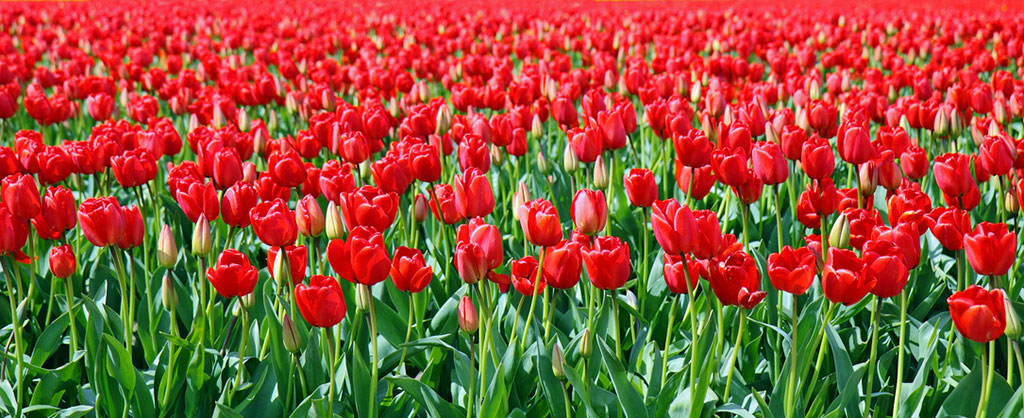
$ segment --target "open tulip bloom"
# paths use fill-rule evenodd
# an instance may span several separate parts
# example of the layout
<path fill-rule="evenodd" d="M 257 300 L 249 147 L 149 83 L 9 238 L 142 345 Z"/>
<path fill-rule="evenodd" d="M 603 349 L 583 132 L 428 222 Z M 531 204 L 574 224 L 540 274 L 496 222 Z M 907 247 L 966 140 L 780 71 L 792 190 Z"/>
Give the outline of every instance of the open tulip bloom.
<path fill-rule="evenodd" d="M 913 416 L 1024 417 L 1024 356 L 1021 351 L 1024 273 L 1024 4 L 990 0 L 961 5 L 868 0 L 855 9 L 839 2 L 650 3 L 519 1 L 484 4 L 462 0 L 226 3 L 95 1 L 70 4 L 6 3 L 0 10 L 0 336 L 0 416 L 265 416 L 420 417 L 730 416 L 791 418 Z"/>

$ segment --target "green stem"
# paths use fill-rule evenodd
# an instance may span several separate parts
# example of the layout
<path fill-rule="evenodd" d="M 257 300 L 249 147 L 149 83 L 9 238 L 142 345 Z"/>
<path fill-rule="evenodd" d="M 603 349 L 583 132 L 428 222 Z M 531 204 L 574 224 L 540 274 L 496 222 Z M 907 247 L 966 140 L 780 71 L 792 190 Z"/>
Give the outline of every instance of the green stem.
<path fill-rule="evenodd" d="M 994 368 L 995 342 L 994 340 L 987 343 L 988 347 L 987 354 L 983 349 L 982 354 L 982 367 L 987 369 L 984 385 L 975 416 L 977 418 L 987 417 L 987 406 L 990 395 L 991 387 L 993 381 L 993 377 L 995 373 Z"/>
<path fill-rule="evenodd" d="M 480 385 L 480 394 L 479 399 L 480 405 L 483 405 L 486 395 L 486 378 L 487 356 L 486 331 L 489 327 L 489 320 L 483 296 L 480 290 L 481 282 L 478 282 L 472 287 L 480 307 L 483 314 L 477 331 L 478 335 L 480 355 L 479 363 Z"/>
<path fill-rule="evenodd" d="M 132 289 L 128 287 L 125 271 L 124 263 L 115 247 L 111 246 L 108 249 L 118 274 L 122 298 L 121 307 L 124 332 L 125 348 L 130 354 L 132 345 L 132 335 L 131 304 L 130 300 L 134 299 Z"/>
<path fill-rule="evenodd" d="M 529 334 L 529 330 L 532 323 L 532 319 L 538 297 L 537 288 L 537 282 L 534 282 L 533 292 L 532 293 L 530 307 L 527 319 L 524 330 L 520 342 L 520 351 L 525 350 L 525 344 Z M 543 251 L 540 259 L 543 260 Z M 514 343 L 514 341 L 510 340 L 510 343 Z"/>
<path fill-rule="evenodd" d="M 373 363 L 372 368 L 370 397 L 369 400 L 369 411 L 371 411 L 371 416 L 377 416 L 376 411 L 377 404 L 376 399 L 379 372 L 378 365 L 378 349 L 377 338 L 378 332 L 376 315 L 375 314 L 374 299 L 371 294 L 369 301 L 369 305 L 371 336 L 370 334 Z"/>
<path fill-rule="evenodd" d="M 672 339 L 673 329 L 677 307 L 680 301 L 680 297 L 676 293 L 671 299 L 671 303 L 672 305 L 669 312 L 669 321 L 666 329 L 666 333 L 663 357 L 663 361 L 661 375 L 661 385 L 664 387 L 667 374 L 667 364 L 669 357 L 670 347 Z"/>
<path fill-rule="evenodd" d="M 873 295 L 872 300 L 871 323 L 872 328 L 869 361 L 867 372 L 868 373 L 865 394 L 865 399 L 864 416 L 872 416 L 871 411 L 872 389 L 875 372 L 875 367 L 877 360 L 877 349 L 879 326 L 879 297 Z"/>
<path fill-rule="evenodd" d="M 513 348 L 515 340 L 521 309 L 525 301 L 525 295 L 519 298 L 520 299 L 517 305 L 513 322 L 513 327 L 510 335 L 509 342 L 509 346 Z"/>
<path fill-rule="evenodd" d="M 552 293 L 550 304 L 550 310 L 548 311 L 548 315 L 545 322 L 545 331 L 544 335 L 545 343 L 546 344 L 550 343 L 550 333 L 552 318 L 554 315 L 555 308 L 555 304 L 557 299 L 557 293 Z M 545 298 L 548 295 L 549 287 L 545 287 Z"/>
<path fill-rule="evenodd" d="M 789 418 L 793 417 L 795 401 L 794 398 L 798 359 L 798 324 L 799 320 L 797 300 L 798 295 L 792 294 L 792 308 L 791 317 L 792 321 L 791 340 L 791 349 L 789 361 L 791 366 L 784 399 L 785 405 L 785 416 Z"/>
<path fill-rule="evenodd" d="M 616 356 L 621 362 L 621 353 L 622 351 L 621 346 L 621 342 L 619 318 L 617 304 L 617 290 L 612 290 L 609 294 L 611 299 L 611 303 L 612 313 L 614 322 L 614 335 L 616 352 Z"/>
<path fill-rule="evenodd" d="M 837 305 L 829 301 L 825 317 L 823 321 L 817 337 L 818 341 L 818 350 L 814 368 L 813 378 L 809 382 L 809 389 L 811 389 L 804 393 L 814 393 L 814 388 L 820 372 L 823 359 L 827 346 L 828 340 L 825 335 L 825 331 L 835 312 Z M 801 375 L 805 375 L 807 371 L 805 370 Z"/>
<path fill-rule="evenodd" d="M 21 416 L 23 400 L 25 374 L 24 355 L 24 349 L 21 322 L 18 315 L 16 299 L 13 293 L 15 289 L 10 273 L 11 263 L 5 260 L 3 267 L 8 288 L 8 296 L 11 313 L 13 331 L 15 339 L 15 352 L 17 367 L 15 375 L 16 395 L 16 403 L 14 416 Z"/>
<path fill-rule="evenodd" d="M 334 413 L 333 410 L 334 401 L 336 396 L 336 375 L 337 371 L 336 366 L 336 356 L 337 344 L 335 344 L 327 327 L 322 329 L 323 336 L 327 341 L 329 349 L 329 358 L 330 370 L 329 368 L 330 379 L 328 403 L 329 407 L 328 410 L 332 417 Z M 374 384 L 374 388 L 376 388 L 376 384 Z"/>
<path fill-rule="evenodd" d="M 644 207 L 642 210 L 643 215 L 642 222 L 643 224 L 641 228 L 643 251 L 641 257 L 642 268 L 640 274 L 638 274 L 639 292 L 638 296 L 640 309 L 639 312 L 643 315 L 645 303 L 647 297 L 648 279 L 650 273 L 649 264 L 649 234 L 648 230 L 650 218 L 648 214 L 648 208 Z"/>
<path fill-rule="evenodd" d="M 399 365 L 403 365 L 406 355 L 407 351 L 407 347 L 411 336 L 414 319 L 415 306 L 414 303 L 414 293 L 409 292 L 409 317 L 407 331 L 400 358 Z"/>
<path fill-rule="evenodd" d="M 474 407 L 474 393 L 473 373 L 468 373 L 469 380 L 466 404 L 466 418 L 471 418 Z M 475 363 L 474 356 L 474 350 L 472 338 L 472 335 L 467 333 L 467 340 L 469 344 L 470 368 L 472 369 Z"/>
<path fill-rule="evenodd" d="M 901 393 L 903 381 L 904 356 L 905 354 L 905 333 L 907 310 L 907 291 L 905 288 L 900 295 L 900 320 L 898 350 L 898 360 L 896 386 L 894 394 L 893 416 L 899 416 L 899 411 L 901 399 Z M 947 354 L 948 358 L 953 356 Z"/>
<path fill-rule="evenodd" d="M 72 276 L 70 276 L 64 279 L 65 289 L 68 309 L 69 321 L 69 328 L 71 343 L 71 359 L 75 358 L 73 353 L 77 352 L 78 343 L 75 328 L 74 300 Z"/>
<path fill-rule="evenodd" d="M 236 377 L 229 397 L 229 401 L 242 383 L 244 371 L 244 360 L 248 338 L 249 324 L 248 312 L 242 308 L 242 328 L 239 333 L 240 339 L 240 345 L 238 353 L 238 359 Z M 237 303 L 241 303 L 240 298 Z"/>
<path fill-rule="evenodd" d="M 740 310 L 740 322 L 733 352 L 729 361 L 727 377 L 723 400 L 727 402 L 729 398 L 729 394 L 731 387 L 731 382 L 737 357 L 742 343 L 747 317 L 746 313 Z"/>

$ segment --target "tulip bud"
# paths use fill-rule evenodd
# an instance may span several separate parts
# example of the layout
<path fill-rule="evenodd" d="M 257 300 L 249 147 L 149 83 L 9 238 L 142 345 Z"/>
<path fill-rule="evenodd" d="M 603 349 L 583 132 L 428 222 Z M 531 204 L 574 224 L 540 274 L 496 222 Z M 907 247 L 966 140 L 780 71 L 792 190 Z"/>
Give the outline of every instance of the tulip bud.
<path fill-rule="evenodd" d="M 518 184 L 518 188 L 513 197 L 513 218 L 517 221 L 519 221 L 519 208 L 527 202 L 531 201 L 532 197 L 527 187 L 525 182 L 521 182 Z"/>
<path fill-rule="evenodd" d="M 469 334 L 476 332 L 479 326 L 479 322 L 476 310 L 472 301 L 468 296 L 462 296 L 458 309 L 458 322 L 461 330 Z"/>
<path fill-rule="evenodd" d="M 255 295 L 252 291 L 250 293 L 240 297 L 239 299 L 241 307 L 247 310 L 252 308 L 255 303 Z"/>
<path fill-rule="evenodd" d="M 289 94 L 285 98 L 285 108 L 289 113 L 294 114 L 299 110 L 299 104 L 296 99 L 295 95 Z"/>
<path fill-rule="evenodd" d="M 218 105 L 214 105 L 212 113 L 212 126 L 215 128 L 220 128 L 224 126 L 226 122 L 225 120 L 225 116 L 222 109 Z"/>
<path fill-rule="evenodd" d="M 268 120 L 266 126 L 268 132 L 275 132 L 278 126 L 278 119 L 276 115 L 276 110 L 270 110 Z M 262 149 L 257 153 L 262 154 Z M 265 140 L 264 143 L 265 146 Z"/>
<path fill-rule="evenodd" d="M 370 158 L 361 162 L 358 166 L 360 175 L 364 182 L 368 183 L 371 179 L 372 172 L 371 171 L 371 163 Z"/>
<path fill-rule="evenodd" d="M 306 199 L 302 199 L 297 203 L 295 211 L 296 223 L 300 232 L 309 237 L 315 237 L 320 235 L 325 229 L 325 218 L 323 213 L 315 199 L 309 199 L 308 204 Z"/>
<path fill-rule="evenodd" d="M 162 288 L 161 290 L 163 306 L 169 311 L 177 305 L 178 299 L 175 287 L 172 279 L 169 274 L 165 274 L 162 280 Z"/>
<path fill-rule="evenodd" d="M 959 137 L 963 131 L 963 127 L 961 119 L 957 111 L 949 111 L 949 133 L 955 137 Z"/>
<path fill-rule="evenodd" d="M 858 180 L 859 191 L 862 196 L 868 196 L 873 195 L 877 187 L 879 180 L 879 171 L 877 165 L 873 160 L 860 165 Z"/>
<path fill-rule="evenodd" d="M 254 153 L 254 157 L 258 158 L 258 156 L 262 155 L 265 149 L 266 149 L 267 141 L 266 135 L 265 135 L 263 130 L 257 130 L 254 136 L 253 141 Z"/>
<path fill-rule="evenodd" d="M 534 139 L 538 139 L 542 137 L 544 133 L 543 125 L 540 119 L 539 115 L 534 115 L 531 124 L 531 133 Z"/>
<path fill-rule="evenodd" d="M 571 173 L 575 171 L 578 167 L 579 163 L 575 152 L 569 143 L 567 142 L 566 146 L 563 153 L 563 168 L 566 172 Z"/>
<path fill-rule="evenodd" d="M 323 109 L 329 112 L 334 112 L 336 108 L 336 99 L 334 94 L 328 89 L 323 89 L 321 96 L 321 105 Z"/>
<path fill-rule="evenodd" d="M 950 121 L 947 112 L 940 108 L 940 109 L 936 114 L 933 126 L 933 132 L 937 135 L 943 135 L 947 133 L 950 129 Z"/>
<path fill-rule="evenodd" d="M 276 256 L 272 267 L 273 275 L 277 280 L 279 285 L 282 289 L 291 286 L 292 280 L 289 258 L 287 254 L 284 250 L 284 248 L 279 248 L 277 256 Z"/>
<path fill-rule="evenodd" d="M 565 361 L 564 354 L 558 342 L 553 345 L 551 357 L 552 369 L 553 374 L 559 379 L 565 379 L 564 363 Z"/>
<path fill-rule="evenodd" d="M 1008 114 L 1005 101 L 1001 99 L 993 101 L 992 113 L 996 122 L 1000 124 L 1004 124 L 1007 122 L 1007 118 Z"/>
<path fill-rule="evenodd" d="M 191 114 L 190 118 L 189 119 L 188 132 L 190 133 L 196 130 L 200 125 L 198 118 L 195 114 Z"/>
<path fill-rule="evenodd" d="M 331 200 L 328 204 L 325 220 L 325 230 L 329 239 L 338 239 L 342 237 L 344 233 L 344 225 L 338 209 L 335 203 Z"/>
<path fill-rule="evenodd" d="M 209 254 L 212 248 L 212 237 L 209 223 L 204 214 L 201 214 L 193 230 L 192 241 L 192 254 L 198 256 L 205 256 Z"/>
<path fill-rule="evenodd" d="M 248 132 L 250 128 L 250 120 L 246 111 L 245 108 L 240 108 L 238 111 L 238 127 L 240 131 L 244 132 Z"/>
<path fill-rule="evenodd" d="M 1007 192 L 1004 201 L 1005 209 L 1010 213 L 1016 213 L 1020 209 L 1020 205 L 1018 200 L 1016 194 L 1012 192 Z"/>
<path fill-rule="evenodd" d="M 1011 341 L 1019 338 L 1022 332 L 1022 327 L 1020 318 L 1004 290 L 998 288 L 998 291 L 1002 294 L 1005 308 L 1006 324 L 1004 333 Z"/>
<path fill-rule="evenodd" d="M 288 351 L 292 353 L 296 353 L 300 351 L 302 343 L 300 335 L 294 322 L 288 313 L 285 313 L 282 320 L 282 334 L 283 344 Z"/>
<path fill-rule="evenodd" d="M 592 335 L 590 329 L 585 329 L 580 341 L 579 351 L 580 355 L 585 358 L 589 358 L 591 356 L 593 349 Z"/>
<path fill-rule="evenodd" d="M 604 161 L 603 156 L 599 155 L 594 164 L 593 169 L 593 183 L 596 188 L 601 189 L 605 189 L 608 187 L 609 179 L 608 170 Z"/>
<path fill-rule="evenodd" d="M 768 141 L 776 144 L 780 144 L 779 137 L 779 132 L 771 122 L 765 122 L 765 134 Z"/>
<path fill-rule="evenodd" d="M 546 175 L 551 173 L 552 167 L 550 163 L 543 152 L 544 151 L 538 151 L 537 156 L 537 168 L 541 173 Z"/>
<path fill-rule="evenodd" d="M 258 175 L 256 167 L 253 163 L 249 161 L 242 162 L 243 175 L 242 182 L 247 183 L 252 183 L 256 181 Z"/>
<path fill-rule="evenodd" d="M 414 204 L 412 208 L 412 213 L 414 218 L 417 223 L 421 223 L 425 221 L 428 215 L 428 204 L 426 196 L 422 194 L 417 194 L 414 199 Z"/>
<path fill-rule="evenodd" d="M 164 224 L 157 242 L 157 259 L 159 264 L 163 267 L 169 269 L 174 265 L 176 260 L 178 251 L 173 234 L 169 226 Z"/>
<path fill-rule="evenodd" d="M 830 231 L 829 240 L 829 245 L 832 247 L 841 248 L 845 248 L 849 246 L 850 236 L 850 223 L 847 215 L 843 212 L 833 225 Z"/>
<path fill-rule="evenodd" d="M 447 104 L 439 108 L 436 117 L 436 133 L 439 135 L 443 135 L 448 132 L 451 126 L 452 120 L 451 122 L 452 117 L 451 112 Z"/>
<path fill-rule="evenodd" d="M 365 311 L 369 310 L 370 305 L 372 296 L 371 291 L 369 286 L 362 284 L 356 284 L 356 305 L 358 311 Z"/>
<path fill-rule="evenodd" d="M 505 159 L 505 152 L 503 147 L 500 147 L 494 144 L 491 144 L 490 152 L 491 158 L 491 162 L 496 166 L 502 165 Z"/>

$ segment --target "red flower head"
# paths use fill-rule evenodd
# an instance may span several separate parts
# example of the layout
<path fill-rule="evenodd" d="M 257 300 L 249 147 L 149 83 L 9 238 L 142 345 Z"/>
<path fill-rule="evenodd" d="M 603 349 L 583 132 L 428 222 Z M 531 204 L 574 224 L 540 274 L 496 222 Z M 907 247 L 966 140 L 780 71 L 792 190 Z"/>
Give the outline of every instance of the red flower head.
<path fill-rule="evenodd" d="M 298 230 L 294 213 L 287 205 L 283 199 L 273 199 L 275 200 L 260 202 L 249 211 L 250 222 L 257 237 L 265 244 L 272 247 L 279 247 L 293 244 L 297 237 Z"/>
<path fill-rule="evenodd" d="M 568 289 L 576 285 L 579 281 L 582 269 L 582 257 L 581 252 L 582 246 L 578 243 L 573 241 L 563 240 L 555 246 L 550 246 L 545 249 L 544 259 L 542 269 L 542 276 L 545 282 L 552 287 L 558 289 Z"/>
<path fill-rule="evenodd" d="M 214 153 L 213 162 L 213 178 L 218 188 L 225 189 L 242 180 L 243 176 L 242 162 L 238 152 L 234 147 L 226 147 Z"/>
<path fill-rule="evenodd" d="M 524 295 L 534 296 L 544 290 L 545 282 L 537 280 L 537 275 L 538 261 L 532 256 L 527 256 L 521 259 L 512 260 L 510 264 L 511 272 L 511 281 L 514 288 Z"/>
<path fill-rule="evenodd" d="M 653 173 L 648 169 L 638 169 L 634 168 L 629 170 L 623 177 L 623 183 L 627 197 L 632 205 L 639 207 L 650 207 L 658 197 L 658 190 Z"/>
<path fill-rule="evenodd" d="M 199 216 L 205 214 L 208 220 L 212 221 L 218 218 L 220 210 L 217 193 L 213 183 L 195 181 L 185 184 L 179 185 L 175 198 L 185 215 L 194 223 L 198 220 Z"/>
<path fill-rule="evenodd" d="M 462 215 L 458 210 L 456 205 L 454 191 L 451 185 L 444 183 L 434 185 L 433 189 L 434 195 L 428 200 L 428 204 L 435 218 L 447 224 L 453 224 L 463 219 Z M 437 206 L 440 205 L 440 212 Z"/>
<path fill-rule="evenodd" d="M 87 198 L 78 208 L 78 219 L 82 232 L 90 243 L 98 247 L 104 247 L 116 244 L 120 240 L 126 229 L 126 219 L 121 206 L 114 197 Z"/>
<path fill-rule="evenodd" d="M 351 192 L 341 193 L 341 211 L 348 229 L 351 230 L 359 226 L 364 226 L 372 228 L 378 231 L 383 231 L 390 227 L 395 218 L 398 208 L 398 194 L 386 192 L 378 188 L 370 186 L 364 186 Z"/>
<path fill-rule="evenodd" d="M 787 245 L 779 253 L 771 254 L 767 260 L 767 270 L 769 278 L 774 286 L 778 289 L 796 295 L 802 295 L 809 289 L 817 272 L 815 260 L 816 254 L 807 246 L 795 249 Z"/>
<path fill-rule="evenodd" d="M 876 282 L 870 293 L 882 298 L 892 297 L 902 292 L 907 282 L 909 271 L 904 264 L 900 249 L 890 241 L 873 241 L 865 243 L 862 257 L 865 263 L 864 273 L 867 279 Z"/>
<path fill-rule="evenodd" d="M 754 175 L 763 183 L 767 185 L 775 185 L 784 182 L 788 177 L 788 164 L 780 146 L 774 143 L 761 141 L 757 143 L 753 148 L 752 157 Z"/>
<path fill-rule="evenodd" d="M 486 216 L 494 210 L 494 200 L 492 187 L 485 173 L 475 168 L 470 168 L 459 175 L 456 175 L 453 184 L 456 207 L 461 215 L 466 218 Z"/>
<path fill-rule="evenodd" d="M 485 223 L 482 218 L 477 217 L 470 220 L 468 224 L 464 224 L 459 226 L 456 231 L 457 243 L 473 243 L 479 245 L 486 259 L 488 271 L 495 269 L 501 265 L 503 258 L 501 234 L 496 226 Z"/>
<path fill-rule="evenodd" d="M 75 255 L 71 246 L 67 244 L 53 247 L 49 251 L 48 261 L 50 270 L 54 277 L 62 278 L 66 278 L 73 274 L 76 268 L 76 260 Z"/>
<path fill-rule="evenodd" d="M 572 201 L 570 209 L 570 214 L 577 231 L 583 234 L 589 235 L 601 231 L 605 226 L 607 219 L 607 207 L 605 198 L 603 192 L 599 190 L 592 190 L 582 189 L 577 191 Z"/>
<path fill-rule="evenodd" d="M 975 226 L 973 230 L 964 236 L 964 247 L 968 260 L 975 271 L 980 275 L 1000 276 L 1007 273 L 1015 260 L 1017 245 L 1017 235 L 1009 230 L 1005 223 L 997 223 L 981 222 Z"/>
<path fill-rule="evenodd" d="M 827 140 L 816 135 L 812 135 L 804 143 L 802 148 L 800 162 L 806 174 L 813 179 L 824 179 L 831 176 L 835 168 L 835 159 L 832 148 Z"/>
<path fill-rule="evenodd" d="M 125 227 L 124 232 L 116 245 L 122 249 L 130 249 L 142 245 L 145 233 L 145 224 L 140 211 L 136 204 L 130 207 L 126 206 L 121 207 L 125 220 Z"/>
<path fill-rule="evenodd" d="M 701 266 L 699 262 L 691 258 L 689 254 L 677 255 L 663 254 L 663 275 L 669 290 L 674 293 L 681 294 L 689 294 L 689 291 L 696 288 L 700 273 Z"/>
<path fill-rule="evenodd" d="M 126 188 L 137 187 L 155 178 L 157 171 L 156 162 L 146 150 L 137 148 L 133 150 L 127 150 L 119 155 L 111 157 L 112 170 L 116 179 L 121 186 Z"/>
<path fill-rule="evenodd" d="M 596 237 L 591 246 L 582 248 L 582 257 L 589 279 L 595 287 L 606 290 L 620 289 L 630 277 L 630 260 L 628 244 L 622 242 L 619 238 L 608 236 Z"/>
<path fill-rule="evenodd" d="M 822 275 L 822 286 L 825 296 L 834 303 L 840 303 L 849 306 L 857 303 L 873 289 L 876 283 L 875 278 L 865 274 L 865 262 L 861 259 L 851 250 L 832 247 L 828 250 L 828 255 Z"/>
<path fill-rule="evenodd" d="M 532 244 L 544 247 L 550 247 L 556 245 L 562 240 L 563 234 L 557 211 L 552 203 L 546 199 L 539 198 L 524 204 L 520 207 L 519 220 L 525 236 Z"/>
<path fill-rule="evenodd" d="M 959 209 L 947 207 L 937 207 L 928 214 L 925 219 L 929 229 L 944 248 L 953 251 L 957 251 L 964 248 L 964 236 L 971 231 L 971 220 L 968 212 Z"/>
<path fill-rule="evenodd" d="M 936 157 L 934 165 L 934 175 L 936 183 L 943 193 L 947 194 L 954 197 L 958 197 L 969 193 L 972 189 L 977 187 L 971 174 L 970 166 L 971 158 L 967 155 L 955 153 L 948 153 Z"/>
<path fill-rule="evenodd" d="M 698 233 L 697 226 L 693 213 L 688 206 L 682 205 L 675 199 L 655 201 L 651 218 L 652 227 L 656 240 L 666 253 L 674 255 L 690 252 L 695 242 Z"/>
<path fill-rule="evenodd" d="M 238 228 L 248 227 L 251 223 L 249 212 L 258 204 L 258 197 L 256 189 L 253 185 L 246 183 L 236 183 L 230 187 L 224 192 L 221 209 L 222 220 L 229 225 Z"/>
<path fill-rule="evenodd" d="M 1004 334 L 1006 326 L 1006 311 L 1003 291 L 999 289 L 988 291 L 977 285 L 971 285 L 966 289 L 953 294 L 946 300 L 949 306 L 950 314 L 957 329 L 963 336 L 973 341 L 984 343 L 997 339 Z"/>
<path fill-rule="evenodd" d="M 305 246 L 289 246 L 283 247 L 283 249 L 288 259 L 289 271 L 293 285 L 301 283 L 306 278 L 307 254 L 307 250 Z M 279 255 L 282 247 L 272 247 L 267 251 L 267 264 L 271 277 L 277 279 L 274 272 L 277 255 Z"/>
<path fill-rule="evenodd" d="M 740 250 L 722 258 L 713 259 L 709 261 L 710 284 L 715 295 L 723 305 L 732 305 L 739 306 L 745 309 L 753 309 L 767 294 L 760 289 L 760 275 L 753 257 Z"/>
<path fill-rule="evenodd" d="M 407 190 L 413 179 L 412 174 L 405 165 L 405 162 L 394 156 L 393 151 L 386 154 L 381 158 L 371 164 L 371 174 L 377 186 L 387 192 L 392 192 L 401 195 Z"/>
<path fill-rule="evenodd" d="M 254 290 L 258 278 L 257 269 L 251 265 L 247 257 L 242 253 L 234 249 L 227 249 L 219 255 L 215 266 L 207 269 L 206 277 L 220 295 L 226 298 L 237 296 L 246 296 Z"/>
<path fill-rule="evenodd" d="M 391 264 L 381 233 L 371 228 L 365 227 L 355 227 L 351 232 L 346 242 L 352 274 L 352 278 L 345 278 L 350 281 L 370 286 L 383 281 L 389 276 Z M 329 252 L 328 256 L 330 261 L 331 256 Z"/>
<path fill-rule="evenodd" d="M 28 220 L 37 216 L 42 211 L 42 203 L 40 199 L 40 194 L 34 178 L 30 175 L 24 174 L 13 174 L 3 178 L 1 193 L 3 202 L 11 213 L 15 216 L 23 220 Z"/>
<path fill-rule="evenodd" d="M 401 246 L 399 246 L 394 252 L 390 274 L 395 287 L 403 291 L 417 293 L 423 290 L 430 282 L 433 277 L 433 269 L 425 264 L 423 255 L 420 250 Z"/>
<path fill-rule="evenodd" d="M 295 288 L 295 302 L 302 316 L 310 325 L 323 328 L 329 328 L 339 323 L 344 317 L 346 313 L 346 307 L 343 293 L 337 280 L 331 277 L 319 275 L 313 275 L 308 286 L 299 282 Z"/>
<path fill-rule="evenodd" d="M 280 150 L 271 154 L 268 163 L 268 171 L 272 179 L 279 185 L 286 188 L 292 188 L 301 185 L 306 178 L 307 174 L 306 168 L 297 152 L 290 148 L 286 150 Z"/>

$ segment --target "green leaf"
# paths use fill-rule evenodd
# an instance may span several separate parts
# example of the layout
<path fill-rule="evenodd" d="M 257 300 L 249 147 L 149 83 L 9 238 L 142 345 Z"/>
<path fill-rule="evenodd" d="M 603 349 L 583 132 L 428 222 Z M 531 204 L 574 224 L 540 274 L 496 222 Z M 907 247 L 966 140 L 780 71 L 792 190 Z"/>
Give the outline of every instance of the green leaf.
<path fill-rule="evenodd" d="M 414 398 L 418 402 L 428 410 L 429 416 L 442 417 L 457 417 L 466 415 L 463 411 L 443 399 L 432 389 L 422 382 L 411 378 L 403 377 L 389 377 L 388 380 L 400 388 Z"/>
<path fill-rule="evenodd" d="M 129 355 L 122 344 L 109 334 L 104 334 L 103 339 L 106 344 L 107 353 L 106 362 L 107 372 L 127 391 L 133 391 L 136 380 L 136 374 Z"/>
<path fill-rule="evenodd" d="M 642 397 L 627 377 L 627 373 L 623 368 L 620 362 L 612 355 L 610 350 L 603 341 L 599 339 L 595 339 L 594 344 L 599 347 L 603 362 L 606 367 L 622 409 L 625 416 L 631 418 L 641 418 L 647 416 L 647 410 Z"/>

